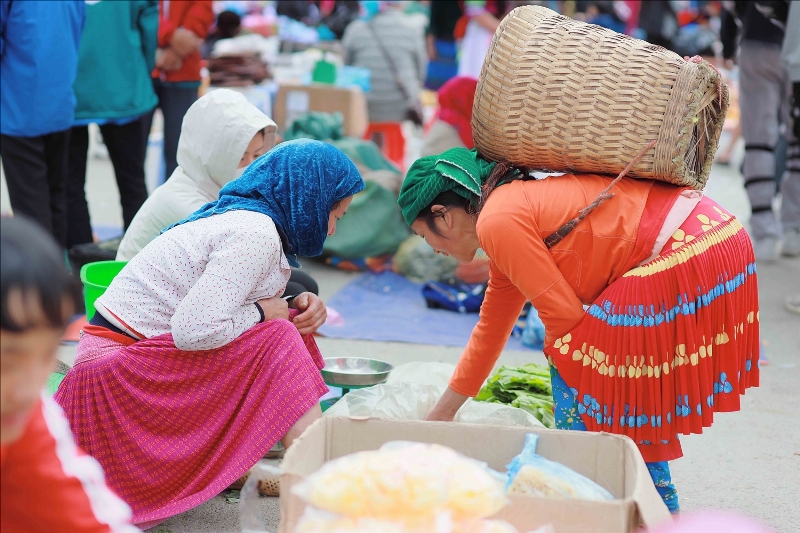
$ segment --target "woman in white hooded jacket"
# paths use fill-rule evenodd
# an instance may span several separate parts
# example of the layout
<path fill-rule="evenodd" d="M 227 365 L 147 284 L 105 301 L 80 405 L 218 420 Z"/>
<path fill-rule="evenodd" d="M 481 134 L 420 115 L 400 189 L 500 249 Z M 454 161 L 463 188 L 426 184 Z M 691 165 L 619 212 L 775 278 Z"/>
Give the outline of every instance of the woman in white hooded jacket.
<path fill-rule="evenodd" d="M 129 261 L 166 228 L 186 218 L 208 202 L 216 201 L 222 187 L 239 176 L 251 162 L 274 146 L 277 127 L 273 121 L 249 102 L 242 94 L 228 89 L 219 89 L 210 92 L 195 102 L 184 115 L 177 153 L 178 167 L 166 182 L 153 192 L 135 216 L 121 243 L 116 257 L 117 261 Z"/>
<path fill-rule="evenodd" d="M 222 187 L 240 176 L 252 162 L 275 146 L 277 127 L 273 121 L 249 102 L 241 93 L 228 89 L 219 89 L 210 92 L 195 102 L 184 115 L 177 153 L 177 161 L 179 165 L 167 181 L 153 192 L 137 213 L 122 240 L 116 257 L 116 261 L 129 261 L 166 228 L 184 219 L 209 202 L 216 201 Z M 318 285 L 312 277 L 293 268 L 285 295 L 295 296 L 303 292 L 318 294 Z"/>

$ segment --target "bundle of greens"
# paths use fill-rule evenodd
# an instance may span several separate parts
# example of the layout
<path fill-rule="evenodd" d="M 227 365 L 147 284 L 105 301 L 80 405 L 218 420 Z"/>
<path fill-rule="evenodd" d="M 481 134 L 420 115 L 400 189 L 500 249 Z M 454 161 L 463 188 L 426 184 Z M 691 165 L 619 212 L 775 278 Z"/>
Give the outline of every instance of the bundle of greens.
<path fill-rule="evenodd" d="M 522 409 L 530 413 L 540 421 L 545 427 L 554 428 L 553 402 L 551 381 L 549 369 L 535 364 L 528 364 L 521 367 L 512 367 L 502 366 L 495 374 L 490 377 L 474 400 L 479 401 L 508 404 Z"/>

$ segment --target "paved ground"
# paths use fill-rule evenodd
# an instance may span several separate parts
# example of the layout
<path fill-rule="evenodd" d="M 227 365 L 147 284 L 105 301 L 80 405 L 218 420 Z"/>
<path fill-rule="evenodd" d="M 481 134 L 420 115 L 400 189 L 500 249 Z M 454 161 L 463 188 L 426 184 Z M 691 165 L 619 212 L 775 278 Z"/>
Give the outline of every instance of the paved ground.
<path fill-rule="evenodd" d="M 750 391 L 744 399 L 742 412 L 718 415 L 715 425 L 702 435 L 683 438 L 685 457 L 673 463 L 673 476 L 680 493 L 682 507 L 686 512 L 703 508 L 735 509 L 758 518 L 782 533 L 800 532 L 800 509 L 797 504 L 800 493 L 800 423 L 793 419 L 800 411 L 800 318 L 783 310 L 783 300 L 786 294 L 800 291 L 800 259 L 784 260 L 775 265 L 759 265 L 762 334 L 769 365 L 762 368 L 762 387 Z M 370 356 L 396 363 L 415 361 L 433 361 L 456 362 L 460 353 L 459 348 L 331 339 L 320 339 L 319 344 L 325 356 Z M 219 496 L 195 509 L 169 520 L 153 530 L 176 533 L 235 533 L 239 531 L 237 506 Z M 107 226 L 121 226 L 121 216 L 110 164 L 103 160 L 92 160 L 89 167 L 87 189 L 92 217 L 96 224 Z M 707 192 L 743 220 L 747 218 L 748 204 L 741 185 L 741 177 L 730 167 L 715 167 Z M 319 282 L 323 298 L 327 298 L 352 279 L 352 275 L 313 264 L 307 267 Z M 269 531 L 276 531 L 279 516 L 276 498 L 262 498 L 259 502 Z M 542 355 L 532 351 L 521 352 L 507 351 L 499 362 L 513 364 L 534 360 Z M 3 182 L 0 197 L 2 211 L 7 209 L 7 193 Z M 74 357 L 73 349 L 65 348 L 59 356 L 67 362 Z"/>

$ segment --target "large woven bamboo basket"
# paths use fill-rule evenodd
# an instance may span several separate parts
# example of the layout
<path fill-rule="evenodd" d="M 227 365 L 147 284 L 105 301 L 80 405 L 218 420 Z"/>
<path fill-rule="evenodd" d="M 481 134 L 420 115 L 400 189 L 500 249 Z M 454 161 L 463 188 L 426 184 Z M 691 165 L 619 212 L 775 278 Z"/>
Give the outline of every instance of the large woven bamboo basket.
<path fill-rule="evenodd" d="M 706 184 L 728 106 L 728 88 L 717 71 L 707 63 L 688 61 L 665 49 L 597 26 L 576 21 L 539 6 L 523 6 L 512 11 L 501 23 L 495 34 L 483 66 L 474 102 L 472 124 L 476 147 L 486 158 L 532 168 L 617 175 L 653 140 L 657 142 L 629 172 L 630 176 L 660 180 L 701 190 Z"/>

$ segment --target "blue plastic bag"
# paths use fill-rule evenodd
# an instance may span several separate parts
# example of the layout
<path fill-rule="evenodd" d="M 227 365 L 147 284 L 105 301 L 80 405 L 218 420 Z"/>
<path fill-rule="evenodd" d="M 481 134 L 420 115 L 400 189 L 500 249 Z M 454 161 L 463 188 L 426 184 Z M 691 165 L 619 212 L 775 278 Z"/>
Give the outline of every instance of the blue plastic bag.
<path fill-rule="evenodd" d="M 440 308 L 463 313 L 475 313 L 479 312 L 483 301 L 486 288 L 486 284 L 466 284 L 464 283 L 452 284 L 433 281 L 429 281 L 422 287 L 422 293 L 429 308 Z"/>
<path fill-rule="evenodd" d="M 528 347 L 540 350 L 542 350 L 544 346 L 545 334 L 545 329 L 544 325 L 539 317 L 537 310 L 532 306 L 528 312 L 526 321 L 526 325 L 521 337 L 522 344 Z"/>
<path fill-rule="evenodd" d="M 614 498 L 608 491 L 593 481 L 560 463 L 549 460 L 537 454 L 536 449 L 538 441 L 538 434 L 528 434 L 522 452 L 512 460 L 508 467 L 508 478 L 506 490 L 510 494 L 522 494 L 527 495 L 589 500 L 610 500 Z"/>

